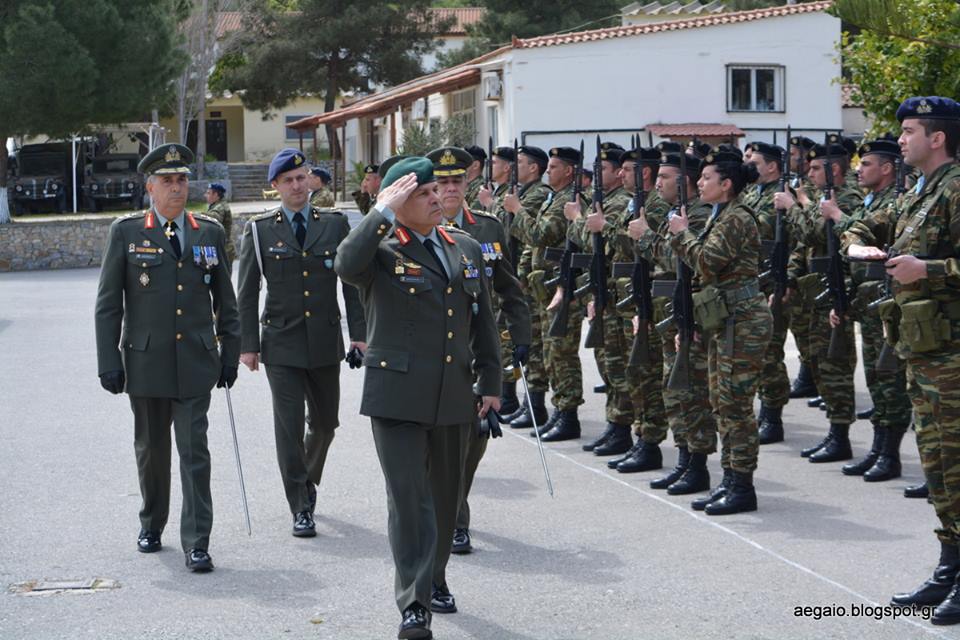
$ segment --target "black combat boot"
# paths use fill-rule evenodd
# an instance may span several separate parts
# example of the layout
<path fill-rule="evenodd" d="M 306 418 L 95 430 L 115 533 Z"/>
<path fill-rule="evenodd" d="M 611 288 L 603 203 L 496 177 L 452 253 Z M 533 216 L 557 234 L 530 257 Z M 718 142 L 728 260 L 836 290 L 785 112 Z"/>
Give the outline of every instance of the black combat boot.
<path fill-rule="evenodd" d="M 869 470 L 864 473 L 864 481 L 869 482 L 880 482 L 900 477 L 902 472 L 899 449 L 901 441 L 906 431 L 906 426 L 899 425 L 887 427 L 882 451 L 876 462 Z"/>
<path fill-rule="evenodd" d="M 959 575 L 952 588 L 944 600 L 936 607 L 930 620 L 932 624 L 941 626 L 948 625 L 954 625 L 960 623 L 960 582 L 956 581 L 960 579 Z"/>
<path fill-rule="evenodd" d="M 530 394 L 530 401 L 533 407 L 535 420 L 538 425 L 542 424 L 549 418 L 545 406 L 545 392 L 538 392 L 532 391 Z M 510 422 L 510 427 L 515 429 L 532 428 L 534 425 L 528 410 L 525 410 L 521 416 Z"/>
<path fill-rule="evenodd" d="M 723 496 L 705 506 L 704 511 L 707 515 L 726 515 L 744 512 L 757 511 L 757 501 L 752 479 L 752 472 L 745 473 L 732 471 L 732 478 L 730 484 Z"/>
<path fill-rule="evenodd" d="M 600 384 L 596 385 L 593 388 L 593 392 L 599 394 L 605 394 L 607 391 L 607 386 L 604 382 Z"/>
<path fill-rule="evenodd" d="M 929 489 L 927 483 L 924 482 L 918 485 L 909 486 L 904 488 L 904 498 L 922 498 L 929 499 Z"/>
<path fill-rule="evenodd" d="M 520 417 L 527 412 L 527 397 L 525 394 L 523 402 L 518 402 L 518 406 L 514 411 L 507 413 L 508 412 L 501 413 L 501 422 L 508 425 L 514 420 Z"/>
<path fill-rule="evenodd" d="M 791 386 L 789 398 L 800 398 L 816 396 L 817 392 L 816 386 L 814 382 L 811 369 L 804 363 L 801 364 L 797 377 L 794 381 Z"/>
<path fill-rule="evenodd" d="M 856 418 L 863 420 L 869 420 L 873 415 L 875 411 L 875 407 L 872 406 L 867 409 L 860 411 L 856 412 Z"/>
<path fill-rule="evenodd" d="M 634 449 L 634 454 L 616 466 L 616 470 L 621 473 L 633 473 L 654 470 L 662 468 L 662 455 L 659 445 L 640 440 L 640 446 Z"/>
<path fill-rule="evenodd" d="M 598 438 L 586 444 L 582 445 L 582 451 L 593 451 L 598 447 L 602 445 L 612 436 L 619 425 L 609 422 L 608 421 L 605 428 Z"/>
<path fill-rule="evenodd" d="M 593 450 L 593 453 L 598 456 L 610 456 L 623 454 L 630 450 L 633 446 L 633 441 L 631 433 L 631 425 L 622 425 L 614 423 L 609 423 L 614 429 L 610 436 L 600 445 Z"/>
<path fill-rule="evenodd" d="M 654 489 L 666 489 L 680 478 L 686 470 L 689 463 L 690 455 L 688 448 L 685 445 L 678 448 L 678 458 L 675 467 L 666 475 L 659 478 L 655 479 L 650 482 L 650 487 Z"/>
<path fill-rule="evenodd" d="M 499 413 L 502 415 L 515 412 L 520 406 L 516 390 L 516 381 L 502 382 L 502 391 L 500 400 L 501 406 Z M 501 417 L 501 423 L 505 419 Z"/>
<path fill-rule="evenodd" d="M 762 406 L 761 411 L 762 419 L 759 423 L 759 430 L 758 432 L 759 444 L 762 445 L 784 441 L 784 434 L 782 418 L 782 407 L 775 408 Z"/>
<path fill-rule="evenodd" d="M 760 410 L 758 412 L 756 417 L 757 421 L 757 425 L 758 429 L 759 429 L 766 414 L 767 408 L 765 404 L 761 402 Z"/>
<path fill-rule="evenodd" d="M 723 477 L 719 485 L 715 488 L 706 496 L 696 499 L 691 502 L 692 510 L 703 511 L 707 505 L 716 501 L 724 496 L 732 483 L 733 477 L 733 471 L 730 469 L 723 469 Z"/>
<path fill-rule="evenodd" d="M 538 433 L 542 436 L 551 430 L 553 426 L 559 418 L 561 411 L 555 407 L 554 407 L 553 411 L 548 419 L 544 422 L 539 424 L 539 426 L 535 429 L 531 429 L 530 433 L 530 437 L 536 437 Z"/>
<path fill-rule="evenodd" d="M 852 451 L 849 439 L 849 429 L 850 425 L 831 424 L 830 430 L 831 438 L 820 450 L 810 455 L 808 459 L 811 463 L 820 463 L 835 462 L 844 460 L 848 460 L 852 458 Z"/>
<path fill-rule="evenodd" d="M 699 453 L 691 453 L 686 470 L 677 481 L 667 487 L 667 493 L 671 495 L 684 495 L 709 490 L 710 486 L 710 481 L 709 472 L 706 465 L 707 459 L 707 454 Z"/>
<path fill-rule="evenodd" d="M 643 443 L 642 439 L 638 437 L 636 441 L 630 449 L 622 455 L 613 457 L 606 462 L 607 467 L 615 470 L 618 464 L 632 457 L 642 447 Z"/>
<path fill-rule="evenodd" d="M 869 452 L 862 460 L 844 465 L 841 470 L 844 475 L 853 476 L 863 476 L 869 469 L 873 467 L 880 455 L 884 445 L 884 440 L 887 429 L 873 425 L 873 441 Z"/>
<path fill-rule="evenodd" d="M 819 408 L 825 405 L 822 396 L 817 395 L 817 396 L 812 397 L 807 400 L 807 406 L 810 408 Z"/>
<path fill-rule="evenodd" d="M 581 438 L 581 428 L 576 409 L 560 411 L 558 418 L 551 429 L 540 438 L 545 442 L 556 442 Z"/>
<path fill-rule="evenodd" d="M 896 593 L 891 600 L 891 604 L 897 606 L 936 606 L 945 600 L 951 593 L 960 570 L 960 555 L 956 544 L 948 544 L 941 541 L 941 547 L 940 558 L 931 578 L 927 580 L 912 592 Z"/>
<path fill-rule="evenodd" d="M 824 448 L 832 439 L 832 429 L 821 441 L 814 445 L 801 450 L 801 457 L 808 457 Z"/>

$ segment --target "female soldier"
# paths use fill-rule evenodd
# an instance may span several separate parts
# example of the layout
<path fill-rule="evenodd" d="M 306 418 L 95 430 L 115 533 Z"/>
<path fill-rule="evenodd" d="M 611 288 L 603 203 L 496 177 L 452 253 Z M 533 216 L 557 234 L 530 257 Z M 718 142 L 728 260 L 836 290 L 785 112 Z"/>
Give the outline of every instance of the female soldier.
<path fill-rule="evenodd" d="M 712 390 L 719 419 L 718 427 L 724 453 L 724 480 L 710 495 L 692 502 L 693 509 L 704 509 L 710 516 L 757 510 L 752 474 L 757 465 L 758 435 L 753 403 L 766 347 L 771 337 L 772 317 L 758 284 L 758 268 L 761 244 L 754 212 L 740 202 L 738 196 L 744 187 L 758 177 L 754 165 L 742 163 L 738 155 L 727 151 L 715 150 L 704 159 L 698 186 L 701 201 L 713 205 L 713 210 L 702 233 L 695 235 L 689 229 L 685 211 L 670 219 L 671 246 L 698 274 L 702 287 L 694 296 L 694 316 L 701 333 L 699 340 L 709 340 L 711 380 L 716 380 L 716 388 Z"/>

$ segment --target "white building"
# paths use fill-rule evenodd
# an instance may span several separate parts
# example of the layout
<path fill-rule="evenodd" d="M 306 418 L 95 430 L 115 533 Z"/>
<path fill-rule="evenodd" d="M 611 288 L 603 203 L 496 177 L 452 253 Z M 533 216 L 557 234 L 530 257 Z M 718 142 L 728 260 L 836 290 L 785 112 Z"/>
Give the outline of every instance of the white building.
<path fill-rule="evenodd" d="M 708 142 L 756 140 L 783 141 L 786 126 L 816 138 L 843 127 L 838 44 L 841 33 L 840 20 L 824 12 L 831 2 L 813 2 L 740 12 L 716 13 L 678 19 L 649 20 L 617 27 L 523 39 L 461 65 L 443 70 L 356 100 L 332 112 L 314 115 L 290 126 L 306 131 L 330 122 L 337 127 L 344 145 L 347 168 L 358 162 L 378 161 L 397 152 L 405 126 L 460 114 L 475 122 L 475 142 L 484 146 L 491 135 L 496 145 L 512 143 L 513 138 L 545 148 L 561 144 L 573 146 L 597 133 L 626 145 L 634 132 L 653 143 L 666 138 L 684 141 L 696 136 Z"/>

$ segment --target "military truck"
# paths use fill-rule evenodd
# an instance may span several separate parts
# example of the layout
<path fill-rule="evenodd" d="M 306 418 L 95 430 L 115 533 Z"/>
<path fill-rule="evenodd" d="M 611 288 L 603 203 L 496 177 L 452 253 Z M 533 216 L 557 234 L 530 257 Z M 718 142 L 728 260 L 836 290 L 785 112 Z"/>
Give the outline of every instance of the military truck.
<path fill-rule="evenodd" d="M 74 180 L 71 158 L 71 145 L 67 143 L 26 144 L 20 148 L 17 157 L 16 175 L 7 188 L 15 214 L 22 214 L 26 210 L 36 212 L 42 209 L 52 209 L 62 214 L 66 209 L 69 195 L 72 191 Z"/>
<path fill-rule="evenodd" d="M 94 157 L 88 166 L 82 188 L 85 209 L 94 212 L 100 211 L 105 205 L 110 204 L 129 202 L 132 209 L 142 209 L 144 199 L 144 182 L 142 177 L 137 171 L 137 166 L 140 159 L 137 154 L 107 154 Z"/>

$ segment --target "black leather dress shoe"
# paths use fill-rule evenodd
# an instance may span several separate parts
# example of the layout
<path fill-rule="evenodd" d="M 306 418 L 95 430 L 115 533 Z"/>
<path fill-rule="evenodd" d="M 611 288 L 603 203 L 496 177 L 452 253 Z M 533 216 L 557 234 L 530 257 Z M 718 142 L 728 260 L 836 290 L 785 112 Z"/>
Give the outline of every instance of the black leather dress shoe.
<path fill-rule="evenodd" d="M 464 528 L 457 528 L 454 533 L 451 553 L 456 554 L 468 554 L 472 552 L 472 547 L 468 529 Z"/>
<path fill-rule="evenodd" d="M 162 546 L 161 541 L 160 532 L 141 530 L 138 536 L 137 549 L 143 553 L 152 553 L 160 550 Z"/>
<path fill-rule="evenodd" d="M 428 640 L 433 637 L 430 629 L 431 617 L 431 613 L 422 606 L 418 604 L 414 604 L 403 611 L 402 616 L 402 620 L 397 638 L 400 640 Z"/>
<path fill-rule="evenodd" d="M 214 567 L 212 559 L 205 549 L 190 549 L 185 554 L 185 564 L 188 570 L 199 573 L 212 571 Z"/>
<path fill-rule="evenodd" d="M 433 590 L 431 595 L 430 610 L 435 613 L 444 614 L 457 613 L 457 609 L 454 596 L 450 593 L 449 589 L 445 587 L 441 588 L 434 585 Z"/>
<path fill-rule="evenodd" d="M 312 513 L 308 511 L 303 511 L 298 513 L 294 517 L 294 522 L 292 531 L 292 535 L 296 537 L 316 537 L 315 524 Z"/>

